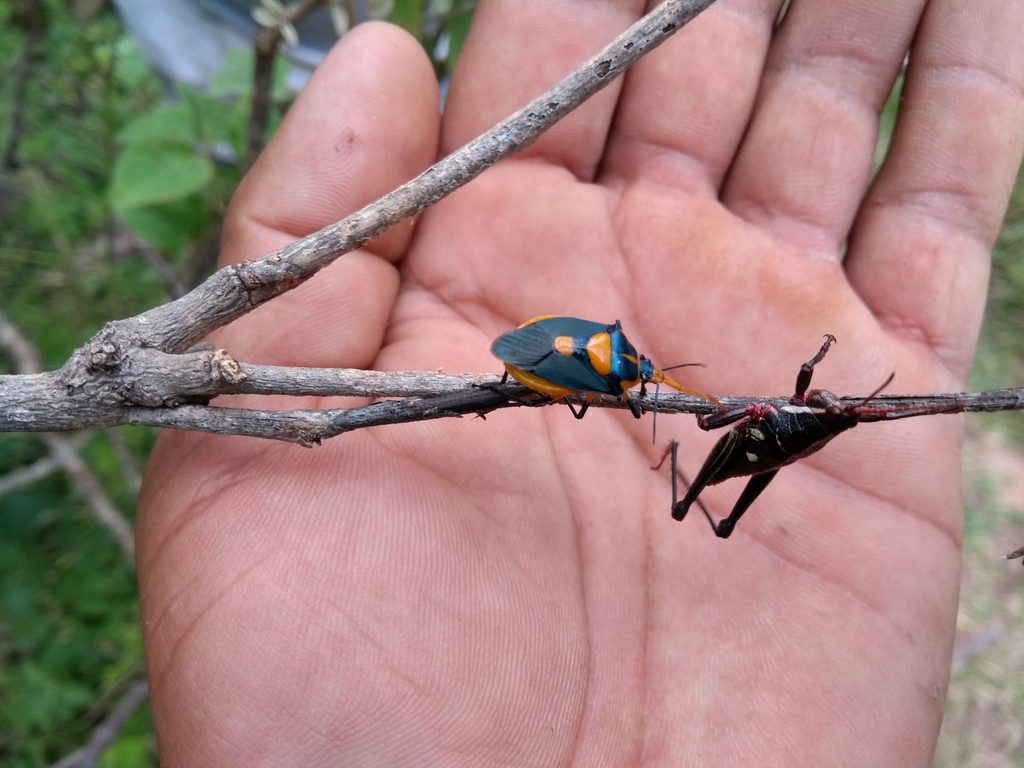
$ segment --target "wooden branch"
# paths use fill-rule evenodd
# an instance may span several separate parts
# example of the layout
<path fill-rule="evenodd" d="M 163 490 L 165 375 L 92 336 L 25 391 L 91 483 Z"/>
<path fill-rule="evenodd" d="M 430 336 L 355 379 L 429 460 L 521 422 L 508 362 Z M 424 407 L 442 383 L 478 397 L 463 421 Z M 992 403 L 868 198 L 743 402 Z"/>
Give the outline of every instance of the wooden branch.
<path fill-rule="evenodd" d="M 122 431 L 116 428 L 110 428 L 103 432 L 113 451 L 126 483 L 136 497 L 141 489 L 142 475 L 139 465 L 123 436 Z"/>
<path fill-rule="evenodd" d="M 173 409 L 131 409 L 128 423 L 232 435 L 245 435 L 293 442 L 306 446 L 318 444 L 325 439 L 366 427 L 474 415 L 482 417 L 495 410 L 516 407 L 535 407 L 561 404 L 518 385 L 498 386 L 496 381 L 488 387 L 475 387 L 427 397 L 414 396 L 346 409 L 267 411 L 223 407 L 185 406 Z M 905 417 L 898 414 L 899 409 L 933 408 L 932 412 L 912 414 L 916 416 L 941 413 L 984 412 L 1024 409 L 1024 388 L 981 392 L 928 395 L 889 395 L 881 402 L 873 400 L 872 405 L 882 405 L 893 412 L 863 415 L 861 422 L 876 422 Z M 712 403 L 692 395 L 670 394 L 648 395 L 640 399 L 635 393 L 632 398 L 645 412 L 709 414 L 719 410 Z M 791 403 L 789 397 L 723 397 L 718 398 L 726 408 L 741 407 L 757 403 L 769 403 L 779 408 Z M 628 408 L 622 399 L 600 395 L 591 400 L 590 407 Z M 843 405 L 861 404 L 864 394 L 838 398 Z M 586 398 L 579 396 L 570 399 L 577 405 L 582 405 Z M 475 382 L 478 376 L 466 376 L 467 383 Z M 414 374 L 423 378 L 431 374 Z"/>
<path fill-rule="evenodd" d="M 234 435 L 248 423 L 256 436 L 282 436 L 306 444 L 359 426 L 419 418 L 476 411 L 481 413 L 511 404 L 492 392 L 449 392 L 435 405 L 381 403 L 365 407 L 374 410 L 343 419 L 333 410 L 314 417 L 260 412 L 202 408 L 213 394 L 248 391 L 265 395 L 275 390 L 269 384 L 250 383 L 250 391 L 241 387 L 250 368 L 239 364 L 226 353 L 189 349 L 205 335 L 304 282 L 330 263 L 463 186 L 498 161 L 531 145 L 541 134 L 682 27 L 715 0 L 666 0 L 545 94 L 394 191 L 340 221 L 263 258 L 223 268 L 183 297 L 132 318 L 110 322 L 54 373 L 0 377 L 0 431 L 55 431 L 140 423 L 227 432 Z M 381 374 L 378 397 L 397 392 L 406 381 L 394 374 Z M 304 381 L 279 384 L 291 394 L 303 393 Z M 324 394 L 322 383 L 305 393 Z M 318 378 L 306 372 L 305 380 Z"/>
<path fill-rule="evenodd" d="M 118 544 L 129 563 L 134 567 L 135 563 L 134 532 L 132 526 L 117 509 L 107 495 L 100 481 L 65 436 L 44 433 L 43 438 L 51 454 L 68 474 L 77 490 L 84 496 L 98 522 L 106 528 Z"/>
<path fill-rule="evenodd" d="M 60 462 L 51 454 L 44 457 L 29 465 L 24 466 L 10 472 L 0 478 L 0 496 L 10 493 L 35 482 L 57 471 L 61 468 Z"/>
<path fill-rule="evenodd" d="M 69 475 L 73 483 L 89 504 L 94 516 L 114 537 L 131 565 L 135 564 L 134 532 L 131 525 L 121 514 L 107 496 L 100 481 L 77 452 L 81 444 L 67 436 L 46 432 L 42 436 L 53 461 Z M 34 347 L 6 317 L 0 311 L 0 349 L 6 350 L 15 362 L 16 368 L 27 373 L 7 378 L 18 380 L 33 380 L 37 377 L 49 375 L 36 373 L 41 367 L 39 357 Z"/>
<path fill-rule="evenodd" d="M 131 715 L 144 703 L 148 696 L 148 684 L 145 679 L 134 682 L 128 691 L 105 719 L 93 729 L 86 744 L 52 765 L 51 768 L 96 768 L 103 752 L 112 744 L 120 730 Z"/>
<path fill-rule="evenodd" d="M 274 65 L 276 61 L 279 46 L 283 36 L 280 26 L 261 26 L 254 39 L 254 59 L 253 82 L 249 118 L 246 125 L 245 147 L 241 170 L 246 174 L 255 162 L 263 148 L 270 111 L 272 95 Z M 287 7 L 281 20 L 289 25 L 294 25 L 303 18 L 312 10 L 322 4 L 323 0 L 300 0 L 300 2 Z"/>
<path fill-rule="evenodd" d="M 411 217 L 460 188 L 500 160 L 530 146 L 540 135 L 595 93 L 608 85 L 636 60 L 662 43 L 714 0 L 667 0 L 549 91 L 402 186 L 342 220 L 258 260 L 223 268 L 183 298 L 126 320 L 111 322 L 95 339 L 114 344 L 135 343 L 173 353 L 182 352 L 216 328 L 222 327 L 267 301 L 299 285 L 339 257 L 363 245 L 403 219 Z"/>
<path fill-rule="evenodd" d="M 473 414 L 482 415 L 499 408 L 549 404 L 546 398 L 517 385 L 500 386 L 498 374 L 449 374 L 282 367 L 237 363 L 224 350 L 201 349 L 178 355 L 142 348 L 118 366 L 118 383 L 124 392 L 105 403 L 113 395 L 103 382 L 67 380 L 68 366 L 51 373 L 0 377 L 0 391 L 16 392 L 17 405 L 0 410 L 0 431 L 56 431 L 130 424 L 279 439 L 307 445 L 359 428 Z M 1024 409 L 1024 388 L 982 392 L 927 395 L 880 395 L 871 403 L 888 411 L 925 407 L 953 412 L 984 412 Z M 212 397 L 237 394 L 378 398 L 401 398 L 353 408 L 275 411 L 209 406 Z M 693 396 L 661 392 L 656 407 L 662 413 L 708 414 L 716 409 L 711 403 Z M 787 397 L 718 397 L 727 408 L 758 402 L 769 402 L 781 407 L 789 401 Z M 94 340 L 81 350 L 96 365 L 110 365 L 109 347 Z M 594 397 L 592 407 L 625 407 L 620 398 Z M 865 414 L 863 421 L 882 421 L 894 417 L 892 413 Z M 654 396 L 636 399 L 643 410 L 655 410 Z M 863 394 L 841 398 L 847 405 L 861 402 Z"/>
<path fill-rule="evenodd" d="M 6 352 L 16 370 L 22 373 L 36 373 L 42 370 L 42 363 L 35 348 L 32 344 L 6 316 L 0 308 L 0 351 Z"/>

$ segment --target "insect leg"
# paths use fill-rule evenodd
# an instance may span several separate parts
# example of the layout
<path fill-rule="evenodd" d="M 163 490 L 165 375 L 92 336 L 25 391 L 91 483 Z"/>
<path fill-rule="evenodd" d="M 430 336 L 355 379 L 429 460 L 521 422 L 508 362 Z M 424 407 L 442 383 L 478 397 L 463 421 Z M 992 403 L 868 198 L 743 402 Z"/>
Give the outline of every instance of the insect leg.
<path fill-rule="evenodd" d="M 498 383 L 488 382 L 477 386 L 488 389 L 522 406 L 529 407 L 538 407 L 545 406 L 564 398 L 554 398 L 544 393 L 533 391 L 527 393 L 535 399 L 527 399 L 508 392 L 501 388 L 506 382 L 508 378 L 507 371 Z M 564 401 L 575 418 L 581 419 L 589 406 L 590 398 L 588 398 L 578 412 L 567 398 Z M 536 395 L 543 395 L 542 399 L 536 399 Z"/>
<path fill-rule="evenodd" d="M 736 524 L 741 517 L 776 475 L 778 471 L 777 469 L 772 471 L 754 475 L 749 480 L 729 516 L 718 523 L 714 528 L 716 536 L 724 539 L 730 536 Z"/>
<path fill-rule="evenodd" d="M 579 420 L 582 419 L 589 408 L 592 396 L 588 394 L 584 402 L 577 412 L 573 405 L 568 399 L 563 400 L 574 417 Z"/>
<path fill-rule="evenodd" d="M 702 414 L 697 416 L 698 426 L 703 430 L 708 431 L 732 424 L 749 415 L 749 406 L 739 406 L 732 408 L 710 413 L 711 414 Z"/>
<path fill-rule="evenodd" d="M 672 440 L 671 447 L 671 451 L 672 459 L 671 464 L 673 475 L 673 497 L 672 502 L 674 511 L 677 500 L 677 477 L 684 485 L 688 491 L 692 487 L 685 474 L 678 466 L 677 456 L 678 442 Z M 698 498 L 694 498 L 694 501 L 702 511 L 714 531 L 716 528 L 716 524 L 706 507 Z"/>
<path fill-rule="evenodd" d="M 813 373 L 814 366 L 818 363 L 822 361 L 830 347 L 836 342 L 836 338 L 830 334 L 826 334 L 824 343 L 817 354 L 810 360 L 802 365 L 796 381 L 795 392 L 795 397 L 802 398 L 810 385 Z"/>
<path fill-rule="evenodd" d="M 675 502 L 675 487 L 672 516 L 675 520 L 682 521 L 691 505 L 696 501 L 698 496 L 709 483 L 713 481 L 734 450 L 736 442 L 736 432 L 730 431 L 716 444 L 698 473 L 693 483 L 688 488 L 687 492 L 682 501 Z M 717 531 L 716 525 L 705 508 L 704 512 L 712 526 Z M 672 480 L 675 486 L 675 473 Z"/>
<path fill-rule="evenodd" d="M 629 393 L 624 391 L 622 398 L 626 403 L 635 418 L 639 420 L 642 416 L 642 409 L 638 402 L 629 397 Z M 641 396 L 643 396 L 643 390 L 641 390 Z"/>

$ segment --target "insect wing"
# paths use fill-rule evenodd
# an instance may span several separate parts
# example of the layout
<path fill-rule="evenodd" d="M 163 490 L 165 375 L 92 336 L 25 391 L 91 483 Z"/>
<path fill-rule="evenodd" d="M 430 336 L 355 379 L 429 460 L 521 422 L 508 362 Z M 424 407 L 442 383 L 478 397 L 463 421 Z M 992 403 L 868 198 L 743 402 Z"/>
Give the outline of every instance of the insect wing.
<path fill-rule="evenodd" d="M 596 333 L 610 331 L 615 325 L 601 323 L 568 316 L 544 316 L 525 322 L 518 330 L 525 329 L 532 326 L 544 329 L 550 337 L 567 336 L 582 339 L 588 338 Z"/>
<path fill-rule="evenodd" d="M 612 383 L 590 365 L 585 348 L 590 338 L 597 334 L 611 332 L 615 326 L 567 317 L 555 316 L 532 321 L 499 337 L 492 345 L 491 352 L 506 364 L 533 374 L 538 378 L 569 390 L 615 394 L 621 394 L 612 388 Z M 555 347 L 559 338 L 571 339 L 569 354 Z"/>
<path fill-rule="evenodd" d="M 533 369 L 536 374 L 561 386 L 580 391 L 621 395 L 621 389 L 612 387 L 616 382 L 604 376 L 594 369 L 585 353 L 581 355 L 565 355 L 554 352 Z"/>
<path fill-rule="evenodd" d="M 507 364 L 527 370 L 532 370 L 550 355 L 555 354 L 553 344 L 554 336 L 543 328 L 537 325 L 528 325 L 505 333 L 493 342 L 490 350 L 498 359 Z"/>

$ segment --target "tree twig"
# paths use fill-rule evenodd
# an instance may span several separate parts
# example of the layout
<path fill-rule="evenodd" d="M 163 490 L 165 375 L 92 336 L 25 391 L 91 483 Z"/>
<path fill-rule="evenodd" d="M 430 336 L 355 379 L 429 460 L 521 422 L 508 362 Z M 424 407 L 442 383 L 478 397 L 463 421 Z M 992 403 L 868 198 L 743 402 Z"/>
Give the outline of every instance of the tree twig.
<path fill-rule="evenodd" d="M 14 367 L 20 374 L 34 374 L 42 371 L 42 363 L 34 346 L 5 315 L 0 308 L 0 351 L 6 352 Z"/>
<path fill-rule="evenodd" d="M 270 110 L 273 81 L 273 69 L 282 35 L 281 26 L 260 26 L 254 41 L 254 59 L 253 84 L 249 118 L 246 127 L 245 147 L 242 169 L 243 173 L 247 172 L 255 162 L 263 148 Z M 305 16 L 313 9 L 322 4 L 322 0 L 304 0 L 286 9 L 284 21 L 292 25 Z"/>
<path fill-rule="evenodd" d="M 0 478 L 0 496 L 10 493 L 35 482 L 64 467 L 52 453 L 29 465 L 21 467 L 8 473 Z M 91 431 L 76 433 L 67 437 L 70 445 L 76 450 L 80 449 L 92 435 Z"/>
<path fill-rule="evenodd" d="M 136 496 L 141 488 L 142 477 L 139 465 L 124 438 L 122 431 L 117 428 L 108 428 L 104 433 L 114 453 L 126 483 Z"/>
<path fill-rule="evenodd" d="M 135 560 L 134 533 L 131 525 L 120 513 L 107 496 L 99 480 L 78 453 L 78 445 L 66 436 L 46 432 L 41 436 L 53 459 L 67 472 L 75 486 L 84 497 L 92 510 L 94 517 L 113 535 L 129 562 L 134 566 Z M 22 375 L 7 378 L 30 379 L 34 376 L 47 376 L 36 372 L 41 369 L 41 362 L 34 347 L 7 318 L 0 310 L 0 347 L 9 353 Z"/>
<path fill-rule="evenodd" d="M 179 300 L 157 307 L 133 318 L 110 323 L 95 339 L 114 344 L 140 344 L 172 353 L 182 352 L 213 330 L 223 326 L 269 300 L 296 287 L 341 256 L 368 242 L 401 220 L 411 217 L 465 185 L 496 162 L 528 147 L 549 128 L 599 90 L 610 84 L 640 57 L 662 43 L 697 14 L 712 4 L 713 0 L 666 0 L 546 93 L 395 190 L 345 218 L 260 259 L 224 268 Z"/>
<path fill-rule="evenodd" d="M 238 364 L 224 351 L 186 351 L 202 337 L 305 281 L 336 259 L 463 186 L 499 160 L 525 148 L 569 112 L 606 85 L 711 4 L 714 0 L 666 0 L 546 93 L 399 188 L 344 219 L 263 258 L 221 269 L 185 296 L 134 317 L 109 323 L 55 372 L 0 377 L 0 430 L 49 431 L 142 424 L 274 437 L 308 443 L 363 426 L 486 411 L 516 405 L 492 390 L 467 391 L 480 377 L 468 382 L 432 382 L 426 389 L 406 381 L 410 375 L 358 373 L 365 380 L 375 379 L 375 391 L 360 387 L 337 390 L 319 374 Z M 374 396 L 417 395 L 410 401 L 377 403 L 344 412 L 339 410 L 271 412 L 205 407 L 211 396 L 231 392 Z M 708 412 L 704 401 L 664 396 L 659 406 L 662 411 Z M 342 377 L 344 372 L 331 372 L 324 376 Z"/>
<path fill-rule="evenodd" d="M 96 768 L 100 757 L 115 739 L 126 721 L 148 697 L 148 685 L 145 679 L 134 682 L 128 691 L 107 717 L 94 728 L 86 744 L 53 764 L 50 768 Z"/>
<path fill-rule="evenodd" d="M 153 349 L 138 349 L 129 362 L 118 363 L 119 382 L 138 406 L 115 401 L 110 408 L 68 409 L 66 391 L 78 385 L 66 381 L 67 367 L 53 373 L 7 377 L 7 391 L 16 391 L 17 406 L 0 411 L 0 431 L 55 431 L 132 424 L 281 439 L 308 445 L 359 428 L 473 414 L 484 414 L 495 409 L 547 402 L 517 385 L 498 387 L 498 374 L 448 374 L 278 367 L 237 363 L 224 350 L 202 349 L 176 355 Z M 1024 388 L 982 392 L 921 395 L 879 395 L 873 401 L 880 411 L 862 416 L 862 422 L 895 419 L 895 411 L 926 407 L 939 412 L 984 412 L 1024 409 Z M 405 398 L 348 409 L 271 411 L 207 406 L 212 397 L 231 394 L 310 396 L 392 397 Z M 661 392 L 656 408 L 664 413 L 710 414 L 716 407 L 699 397 Z M 781 407 L 789 402 L 787 397 L 718 397 L 728 408 L 766 401 Z M 91 350 L 95 365 L 109 365 L 112 347 L 92 341 L 83 350 Z M 98 400 L 112 396 L 101 387 L 93 390 L 88 381 L 81 387 L 82 397 Z M 595 396 L 592 404 L 597 407 L 624 407 L 621 399 Z M 637 400 L 644 410 L 654 410 L 653 397 Z M 863 394 L 840 398 L 849 405 L 861 402 Z"/>
<path fill-rule="evenodd" d="M 158 249 L 145 241 L 136 238 L 134 244 L 135 250 L 142 254 L 155 274 L 164 286 L 169 296 L 173 299 L 179 298 L 186 293 L 186 289 L 178 279 L 170 265 Z"/>
<path fill-rule="evenodd" d="M 134 533 L 132 526 L 121 514 L 107 496 L 100 481 L 64 436 L 44 432 L 42 437 L 52 455 L 60 464 L 70 477 L 74 485 L 85 498 L 91 509 L 94 517 L 109 531 L 122 550 L 129 563 L 134 567 L 135 561 Z"/>

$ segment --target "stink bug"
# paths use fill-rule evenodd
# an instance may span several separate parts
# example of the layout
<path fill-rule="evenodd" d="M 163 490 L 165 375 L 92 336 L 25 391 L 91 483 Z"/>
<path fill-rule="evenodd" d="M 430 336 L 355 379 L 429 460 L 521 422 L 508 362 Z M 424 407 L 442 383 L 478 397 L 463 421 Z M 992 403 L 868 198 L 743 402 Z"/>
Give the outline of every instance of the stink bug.
<path fill-rule="evenodd" d="M 504 383 L 509 376 L 530 389 L 543 393 L 555 400 L 582 393 L 589 395 L 578 412 L 567 402 L 574 416 L 579 419 L 583 417 L 590 403 L 589 396 L 596 393 L 620 396 L 637 419 L 643 415 L 639 404 L 629 397 L 628 390 L 640 382 L 642 397 L 647 383 L 665 384 L 681 392 L 698 396 L 720 405 L 713 397 L 684 387 L 667 376 L 648 359 L 638 354 L 623 332 L 619 320 L 611 325 L 570 317 L 549 315 L 535 318 L 499 337 L 491 346 L 491 352 L 505 364 Z"/>
<path fill-rule="evenodd" d="M 855 404 L 846 406 L 836 395 L 824 390 L 808 390 L 815 365 L 821 361 L 836 339 L 829 334 L 815 357 L 802 366 L 796 380 L 795 391 L 788 404 L 779 408 L 768 402 L 755 403 L 698 417 L 698 426 L 708 430 L 740 422 L 722 437 L 714 447 L 682 500 L 677 502 L 676 479 L 677 475 L 676 458 L 677 444 L 673 441 L 668 450 L 672 453 L 673 495 L 672 517 L 680 522 L 704 488 L 735 477 L 752 476 L 728 516 L 716 524 L 705 508 L 704 513 L 718 538 L 728 538 L 740 518 L 772 480 L 780 469 L 818 451 L 837 435 L 861 422 L 890 420 L 914 416 L 963 411 L 963 404 L 957 401 L 936 406 L 909 407 L 900 409 L 867 406 L 892 381 L 893 373 L 872 394 Z"/>

